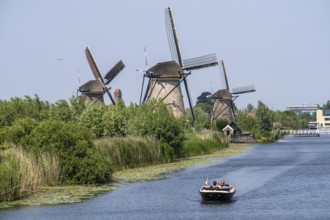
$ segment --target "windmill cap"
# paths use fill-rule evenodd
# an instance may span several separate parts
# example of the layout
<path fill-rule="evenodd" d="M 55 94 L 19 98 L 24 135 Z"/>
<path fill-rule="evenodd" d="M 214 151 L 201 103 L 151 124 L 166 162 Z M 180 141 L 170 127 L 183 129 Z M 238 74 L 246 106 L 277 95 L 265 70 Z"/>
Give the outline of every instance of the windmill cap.
<path fill-rule="evenodd" d="M 211 98 L 214 99 L 230 99 L 232 98 L 232 94 L 226 89 L 222 89 L 224 90 L 219 90 L 212 95 Z"/>
<path fill-rule="evenodd" d="M 164 62 L 158 63 L 154 66 L 149 69 L 148 72 L 153 72 L 157 73 L 158 77 L 161 78 L 168 78 L 166 77 L 175 78 L 181 78 L 182 73 L 183 75 L 183 70 L 180 66 L 179 64 L 178 64 L 174 61 L 167 61 L 169 62 Z"/>

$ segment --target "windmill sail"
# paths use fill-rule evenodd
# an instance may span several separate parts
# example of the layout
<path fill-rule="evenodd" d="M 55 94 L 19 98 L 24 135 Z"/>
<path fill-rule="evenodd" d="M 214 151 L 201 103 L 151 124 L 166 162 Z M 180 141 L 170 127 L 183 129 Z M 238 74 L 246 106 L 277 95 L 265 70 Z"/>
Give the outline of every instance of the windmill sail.
<path fill-rule="evenodd" d="M 91 69 L 96 80 L 101 80 L 101 79 L 103 80 L 100 72 L 93 57 L 91 52 L 89 48 L 87 47 L 86 46 L 85 54 Z"/>
<path fill-rule="evenodd" d="M 123 62 L 122 61 L 121 59 L 105 76 L 104 78 L 107 80 L 105 84 L 108 85 L 119 73 L 123 70 L 125 66 Z"/>
<path fill-rule="evenodd" d="M 247 86 L 234 88 L 232 90 L 232 94 L 241 94 L 245 93 L 254 92 L 256 91 L 254 86 L 252 85 Z"/>
<path fill-rule="evenodd" d="M 169 7 L 165 9 L 165 22 L 167 33 L 169 46 L 172 58 L 175 61 L 182 67 L 183 67 L 181 51 L 179 46 L 179 42 L 176 31 L 174 21 L 173 15 L 170 7 Z"/>
<path fill-rule="evenodd" d="M 170 50 L 171 54 L 173 60 L 178 63 L 183 70 L 189 71 L 195 69 L 199 69 L 213 66 L 218 65 L 217 59 L 215 54 L 211 54 L 195 58 L 184 60 L 182 58 L 182 54 L 180 49 L 179 42 L 177 35 L 172 12 L 170 7 L 169 7 L 165 9 L 165 22 L 168 40 Z M 183 80 L 185 87 L 192 116 L 193 120 L 194 121 L 195 121 L 195 117 L 193 109 L 189 91 L 188 87 L 188 83 L 186 77 Z"/>
<path fill-rule="evenodd" d="M 229 91 L 230 90 L 227 76 L 224 62 L 222 59 L 221 62 L 223 71 L 223 75 L 224 79 L 223 79 L 225 83 L 227 91 L 228 90 Z"/>
<path fill-rule="evenodd" d="M 213 54 L 206 55 L 199 57 L 183 60 L 183 64 L 184 70 L 190 71 L 188 70 L 198 69 L 215 66 L 218 65 L 216 54 L 213 53 Z"/>
<path fill-rule="evenodd" d="M 103 90 L 103 94 L 106 93 L 107 93 L 113 105 L 115 105 L 115 101 L 112 96 L 109 90 L 106 85 L 107 85 L 123 70 L 125 66 L 123 62 L 121 60 L 105 75 L 106 83 L 105 81 L 101 74 L 99 69 L 98 68 L 90 50 L 87 46 L 85 50 L 86 57 L 87 59 L 96 81 L 98 81 L 101 86 Z"/>

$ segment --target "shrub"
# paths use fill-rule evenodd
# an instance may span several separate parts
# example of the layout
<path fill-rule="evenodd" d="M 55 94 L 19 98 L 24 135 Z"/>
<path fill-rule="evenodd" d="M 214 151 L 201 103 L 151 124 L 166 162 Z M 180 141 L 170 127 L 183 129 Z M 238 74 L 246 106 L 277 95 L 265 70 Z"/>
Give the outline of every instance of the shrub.
<path fill-rule="evenodd" d="M 62 181 L 67 181 L 77 183 L 104 183 L 110 181 L 111 171 L 111 167 L 108 162 L 102 159 L 96 150 L 93 144 L 93 136 L 88 129 L 78 124 L 71 122 L 66 123 L 59 121 L 43 121 L 32 131 L 30 138 L 30 144 L 25 148 L 38 154 L 45 152 L 52 153 L 59 155 L 59 161 L 62 173 L 61 174 Z"/>
<path fill-rule="evenodd" d="M 182 126 L 183 124 L 171 114 L 166 106 L 162 103 L 152 100 L 147 103 L 143 103 L 142 105 L 138 106 L 131 105 L 129 110 L 130 114 L 135 116 L 129 118 L 128 125 L 128 134 L 136 136 L 149 136 L 153 137 L 162 142 L 170 145 L 173 149 L 176 155 L 180 155 L 180 151 L 181 145 L 183 138 L 184 131 Z"/>
<path fill-rule="evenodd" d="M 106 107 L 102 105 L 96 106 L 98 105 L 88 105 L 85 110 L 81 115 L 80 120 L 80 124 L 88 129 L 94 134 L 96 138 L 100 138 L 103 137 L 104 133 L 104 120 L 103 122 L 105 112 L 108 111 Z"/>
<path fill-rule="evenodd" d="M 32 131 L 38 124 L 38 123 L 35 119 L 31 118 L 20 118 L 22 119 L 17 119 L 11 126 L 7 126 L 0 130 L 0 143 L 9 142 L 13 143 L 17 145 L 24 145 L 28 142 L 29 136 Z"/>
<path fill-rule="evenodd" d="M 103 118 L 104 127 L 104 131 L 103 135 L 111 137 L 115 136 L 120 137 L 126 136 L 127 132 L 127 116 L 125 107 L 123 102 L 119 101 L 115 106 L 112 106 L 104 113 Z"/>

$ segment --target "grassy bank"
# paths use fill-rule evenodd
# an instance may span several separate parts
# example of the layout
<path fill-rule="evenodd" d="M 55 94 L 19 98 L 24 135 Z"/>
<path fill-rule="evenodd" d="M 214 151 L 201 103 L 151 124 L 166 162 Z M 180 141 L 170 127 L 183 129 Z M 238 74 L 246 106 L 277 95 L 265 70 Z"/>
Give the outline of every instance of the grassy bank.
<path fill-rule="evenodd" d="M 99 155 L 100 160 L 107 162 L 113 171 L 117 171 L 134 168 L 144 167 L 157 164 L 161 167 L 165 163 L 173 162 L 173 161 L 191 156 L 202 155 L 211 153 L 229 146 L 227 140 L 219 133 L 191 133 L 186 136 L 182 144 L 181 158 L 175 155 L 173 148 L 153 138 L 145 138 L 133 136 L 123 137 L 102 138 L 94 142 L 94 154 Z M 64 182 L 60 180 L 65 168 L 60 162 L 59 155 L 54 153 L 42 152 L 35 154 L 30 151 L 26 151 L 22 148 L 15 145 L 6 144 L 7 147 L 3 147 L 0 152 L 0 193 L 1 197 L 0 201 L 4 202 L 21 199 L 37 192 L 46 187 L 70 184 L 77 184 L 72 182 Z M 93 169 L 94 163 L 89 165 L 88 170 Z M 79 165 L 79 160 L 74 163 Z"/>
<path fill-rule="evenodd" d="M 207 155 L 196 156 L 178 159 L 176 161 L 169 163 L 156 164 L 143 167 L 122 169 L 113 173 L 113 177 L 116 183 L 116 184 L 105 185 L 97 186 L 93 185 L 73 186 L 66 186 L 40 187 L 37 193 L 26 198 L 12 202 L 0 203 L 0 208 L 6 208 L 21 205 L 50 205 L 68 203 L 80 202 L 84 200 L 100 194 L 106 192 L 116 189 L 120 185 L 122 185 L 126 182 L 146 181 L 155 180 L 163 178 L 166 174 L 184 169 L 190 167 L 208 164 L 216 163 L 222 158 L 228 157 L 242 153 L 250 149 L 251 145 L 239 144 L 230 144 L 229 148 L 224 148 Z"/>

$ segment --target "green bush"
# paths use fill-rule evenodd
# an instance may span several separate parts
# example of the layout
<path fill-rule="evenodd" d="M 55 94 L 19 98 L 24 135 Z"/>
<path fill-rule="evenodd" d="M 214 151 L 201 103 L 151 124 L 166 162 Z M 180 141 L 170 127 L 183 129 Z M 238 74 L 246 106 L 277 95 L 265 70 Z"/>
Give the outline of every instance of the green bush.
<path fill-rule="evenodd" d="M 107 161 L 103 160 L 96 150 L 93 144 L 94 137 L 87 128 L 73 122 L 65 123 L 61 121 L 43 121 L 34 129 L 30 136 L 30 143 L 25 148 L 38 154 L 44 152 L 55 153 L 59 155 L 59 160 L 62 172 L 61 176 L 63 181 L 78 183 L 104 183 L 109 181 L 111 176 L 111 167 Z"/>
<path fill-rule="evenodd" d="M 90 148 L 88 143 L 85 141 L 81 141 L 83 142 L 78 143 L 76 147 L 72 148 L 68 151 L 68 155 L 64 158 L 63 169 L 63 173 L 64 179 L 71 181 L 74 183 L 92 184 L 95 183 L 107 183 L 111 180 L 112 168 L 110 161 L 105 159 L 95 148 Z"/>
<path fill-rule="evenodd" d="M 174 117 L 172 113 L 170 113 L 167 107 L 162 103 L 152 100 L 147 103 L 143 103 L 142 105 L 138 106 L 131 105 L 129 110 L 131 116 L 127 124 L 128 126 L 128 134 L 136 136 L 144 136 L 142 137 L 150 136 L 155 138 L 160 141 L 169 145 L 174 149 L 175 155 L 180 155 L 181 148 L 181 144 L 183 140 L 184 136 L 184 132 L 182 124 L 179 120 Z"/>
<path fill-rule="evenodd" d="M 104 130 L 103 135 L 105 136 L 112 137 L 116 136 L 119 137 L 123 137 L 127 135 L 127 122 L 128 118 L 124 104 L 122 101 L 120 101 L 114 106 L 109 107 L 108 111 L 105 112 L 103 116 Z"/>
<path fill-rule="evenodd" d="M 26 95 L 24 99 L 16 97 L 12 98 L 8 101 L 6 101 L 0 100 L 0 129 L 3 127 L 12 125 L 17 119 L 24 118 L 32 118 L 38 121 L 44 120 L 44 119 L 48 118 L 49 107 L 49 103 L 41 101 L 37 95 L 36 94 L 34 99 Z"/>
<path fill-rule="evenodd" d="M 17 119 L 11 126 L 7 126 L 2 129 L 0 129 L 0 144 L 5 142 L 12 143 L 18 145 L 22 145 L 20 146 L 26 145 L 29 139 L 29 136 L 32 131 L 38 124 L 38 123 L 35 119 L 31 118 L 20 118 L 22 119 Z"/>
<path fill-rule="evenodd" d="M 103 137 L 104 133 L 104 115 L 108 109 L 107 110 L 106 106 L 100 105 L 88 105 L 85 110 L 81 115 L 80 120 L 80 124 L 84 127 L 88 128 L 95 136 L 96 138 L 100 138 Z"/>

